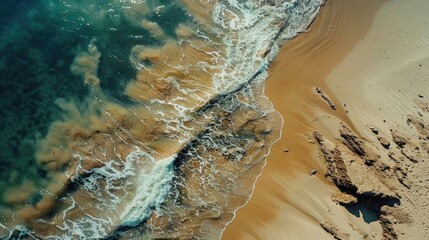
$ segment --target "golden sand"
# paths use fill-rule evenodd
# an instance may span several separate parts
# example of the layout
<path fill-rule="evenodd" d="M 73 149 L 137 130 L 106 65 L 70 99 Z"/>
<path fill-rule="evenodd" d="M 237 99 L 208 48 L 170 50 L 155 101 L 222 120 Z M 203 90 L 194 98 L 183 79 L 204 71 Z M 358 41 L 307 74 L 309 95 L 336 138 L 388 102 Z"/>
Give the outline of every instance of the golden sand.
<path fill-rule="evenodd" d="M 317 156 L 317 146 L 310 144 L 306 134 L 317 127 L 316 108 L 336 115 L 348 124 L 352 125 L 344 111 L 334 112 L 319 95 L 315 93 L 314 88 L 318 86 L 331 97 L 331 90 L 327 86 L 325 81 L 330 72 L 365 35 L 371 25 L 374 15 L 384 1 L 380 0 L 357 1 L 353 0 L 329 0 L 318 15 L 309 32 L 303 33 L 285 45 L 270 70 L 270 76 L 266 84 L 266 94 L 273 103 L 275 109 L 283 115 L 285 121 L 281 139 L 273 148 L 267 160 L 267 164 L 262 175 L 258 180 L 254 194 L 247 206 L 238 211 L 235 219 L 225 231 L 222 239 L 332 239 L 321 227 L 319 222 L 322 216 L 330 214 L 332 210 L 330 205 L 320 199 L 329 197 L 329 192 L 335 191 L 333 185 L 325 179 L 323 174 L 324 164 Z M 309 171 L 314 168 L 319 172 L 314 176 L 310 176 Z M 345 209 L 342 218 L 347 218 Z M 325 134 L 329 134 L 329 129 L 325 129 Z M 336 107 L 342 109 L 342 105 Z"/>

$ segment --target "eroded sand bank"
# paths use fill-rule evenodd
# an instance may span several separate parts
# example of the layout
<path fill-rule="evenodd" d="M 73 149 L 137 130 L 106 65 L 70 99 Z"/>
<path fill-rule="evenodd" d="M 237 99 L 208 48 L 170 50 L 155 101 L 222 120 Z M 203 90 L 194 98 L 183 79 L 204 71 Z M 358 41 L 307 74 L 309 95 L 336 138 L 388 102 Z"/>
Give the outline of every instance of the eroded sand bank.
<path fill-rule="evenodd" d="M 235 220 L 224 233 L 223 239 L 332 239 L 333 235 L 342 239 L 379 239 L 386 238 L 423 239 L 428 233 L 426 221 L 429 217 L 420 209 L 427 208 L 426 192 L 428 183 L 420 169 L 426 169 L 427 147 L 426 141 L 428 116 L 427 112 L 428 66 L 427 58 L 429 51 L 427 28 L 429 23 L 424 16 L 429 6 L 424 0 L 402 1 L 376 1 L 332 0 L 327 2 L 308 33 L 303 33 L 285 46 L 271 70 L 271 77 L 267 80 L 266 94 L 285 119 L 282 139 L 273 148 L 266 167 L 258 182 L 252 199 L 247 206 L 239 211 Z M 359 204 L 346 207 L 331 200 L 336 196 L 355 196 Z M 348 189 L 344 182 L 350 182 L 352 190 Z M 338 187 L 344 192 L 352 195 L 341 195 Z M 330 159 L 340 159 L 329 164 Z M 342 169 L 338 163 L 347 165 Z M 354 176 L 363 176 L 358 181 Z M 378 205 L 371 209 L 367 205 Z M 386 206 L 388 200 L 391 207 Z M 402 145 L 401 138 L 406 144 Z"/>

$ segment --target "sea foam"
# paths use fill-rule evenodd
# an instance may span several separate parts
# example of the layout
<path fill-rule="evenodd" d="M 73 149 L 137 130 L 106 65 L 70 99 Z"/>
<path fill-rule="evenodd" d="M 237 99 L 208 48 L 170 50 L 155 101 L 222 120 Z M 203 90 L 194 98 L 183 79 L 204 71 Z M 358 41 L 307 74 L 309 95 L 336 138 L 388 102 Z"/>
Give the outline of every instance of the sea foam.
<path fill-rule="evenodd" d="M 121 214 L 121 221 L 120 226 L 135 226 L 147 219 L 152 213 L 153 209 L 159 210 L 160 206 L 164 201 L 165 197 L 169 194 L 174 174 L 174 170 L 172 165 L 177 155 L 172 156 L 158 161 L 154 159 L 145 160 L 150 161 L 152 166 L 141 169 L 137 176 L 136 181 L 139 185 L 136 190 L 134 198 L 130 201 L 125 209 Z M 139 160 L 144 153 L 140 151 L 136 151 L 127 156 L 127 161 L 133 162 L 134 161 Z"/>

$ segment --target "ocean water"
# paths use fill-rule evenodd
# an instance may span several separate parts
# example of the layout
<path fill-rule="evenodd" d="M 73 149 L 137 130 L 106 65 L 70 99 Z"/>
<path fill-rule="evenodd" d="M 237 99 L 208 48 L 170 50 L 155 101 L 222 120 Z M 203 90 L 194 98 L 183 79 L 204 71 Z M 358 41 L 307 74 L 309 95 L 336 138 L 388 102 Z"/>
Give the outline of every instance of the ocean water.
<path fill-rule="evenodd" d="M 235 212 L 250 199 L 255 183 L 263 168 L 270 148 L 279 137 L 283 121 L 264 94 L 264 85 L 270 63 L 277 54 L 280 46 L 307 28 L 319 10 L 323 0 L 85 0 L 34 0 L 30 1 L 4 1 L 1 7 L 0 68 L 0 237 L 7 239 L 219 239 L 226 226 L 233 220 Z"/>

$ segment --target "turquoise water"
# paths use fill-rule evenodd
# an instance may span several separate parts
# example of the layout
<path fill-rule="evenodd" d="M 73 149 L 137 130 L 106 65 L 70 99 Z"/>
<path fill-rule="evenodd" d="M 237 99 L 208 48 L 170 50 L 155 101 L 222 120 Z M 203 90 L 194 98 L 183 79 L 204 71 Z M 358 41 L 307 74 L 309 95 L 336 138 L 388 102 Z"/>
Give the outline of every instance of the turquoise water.
<path fill-rule="evenodd" d="M 73 59 L 78 46 L 85 38 L 75 38 L 74 34 L 62 30 L 60 24 L 53 22 L 44 15 L 45 10 L 39 11 L 38 2 L 22 3 L 16 4 L 16 0 L 9 3 L 2 3 L 1 16 L 3 16 L 0 44 L 0 139 L 0 192 L 4 192 L 5 186 L 19 184 L 25 178 L 37 180 L 41 176 L 45 175 L 44 170 L 35 164 L 34 155 L 36 139 L 46 135 L 49 126 L 58 116 L 61 110 L 52 103 L 59 97 L 69 98 L 71 97 L 82 98 L 87 94 L 86 88 L 80 84 L 80 79 L 69 72 L 69 64 Z"/>
<path fill-rule="evenodd" d="M 161 239 L 175 238 L 188 239 L 218 239 L 237 211 L 251 196 L 256 178 L 261 172 L 270 148 L 279 137 L 282 120 L 264 94 L 264 82 L 267 77 L 267 69 L 281 45 L 305 29 L 314 17 L 323 1 L 316 0 L 290 1 L 258 1 L 120 0 L 48 0 L 4 4 L 0 44 L 0 194 L 0 236 L 9 239 Z"/>
<path fill-rule="evenodd" d="M 35 164 L 34 155 L 36 139 L 45 136 L 50 125 L 53 121 L 59 118 L 61 110 L 53 103 L 59 98 L 83 100 L 89 92 L 78 76 L 73 75 L 70 71 L 70 65 L 76 54 L 86 47 L 85 44 L 95 37 L 99 50 L 103 56 L 98 73 L 105 95 L 124 103 L 131 104 L 128 98 L 123 95 L 123 89 L 130 79 L 134 78 L 136 71 L 129 63 L 129 51 L 134 45 L 141 44 L 159 47 L 162 43 L 150 35 L 146 30 L 128 23 L 117 12 L 105 17 L 106 22 L 100 24 L 90 20 L 80 18 L 82 9 L 63 9 L 57 12 L 48 4 L 39 1 L 19 2 L 11 1 L 2 4 L 2 36 L 0 40 L 0 97 L 0 139 L 0 191 L 6 189 L 1 185 L 18 184 L 25 178 L 37 180 L 41 176 L 45 175 L 44 169 Z M 168 34 L 174 37 L 174 28 L 180 23 L 187 19 L 185 12 L 178 4 L 170 3 L 170 11 L 174 18 L 164 15 L 154 15 L 149 17 L 149 21 L 157 21 Z M 100 9 L 107 6 L 101 1 L 92 1 Z M 53 3 L 60 4 L 59 0 Z M 16 177 L 18 172 L 21 177 Z"/>

